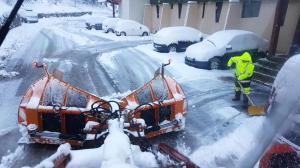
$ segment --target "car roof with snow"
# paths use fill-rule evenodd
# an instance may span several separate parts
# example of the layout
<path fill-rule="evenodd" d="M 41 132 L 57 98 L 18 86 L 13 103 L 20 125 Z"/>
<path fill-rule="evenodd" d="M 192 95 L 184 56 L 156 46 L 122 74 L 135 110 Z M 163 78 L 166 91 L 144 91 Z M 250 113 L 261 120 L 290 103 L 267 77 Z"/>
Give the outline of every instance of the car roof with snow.
<path fill-rule="evenodd" d="M 235 37 L 242 35 L 249 35 L 258 36 L 254 33 L 249 31 L 241 30 L 224 30 L 211 34 L 213 35 L 208 36 L 207 41 L 209 41 L 213 42 L 216 46 L 220 47 L 227 44 Z"/>
<path fill-rule="evenodd" d="M 163 36 L 173 36 L 175 32 L 176 33 L 180 33 L 193 34 L 203 34 L 200 31 L 191 27 L 179 26 L 175 26 L 177 27 L 169 27 L 163 28 L 156 33 L 156 35 Z"/>
<path fill-rule="evenodd" d="M 198 42 L 203 37 L 203 33 L 202 33 L 198 30 L 190 27 L 178 26 L 176 27 L 167 27 L 160 30 L 155 34 L 154 38 L 154 42 L 157 43 L 170 44 L 174 42 L 183 41 L 187 41 Z"/>

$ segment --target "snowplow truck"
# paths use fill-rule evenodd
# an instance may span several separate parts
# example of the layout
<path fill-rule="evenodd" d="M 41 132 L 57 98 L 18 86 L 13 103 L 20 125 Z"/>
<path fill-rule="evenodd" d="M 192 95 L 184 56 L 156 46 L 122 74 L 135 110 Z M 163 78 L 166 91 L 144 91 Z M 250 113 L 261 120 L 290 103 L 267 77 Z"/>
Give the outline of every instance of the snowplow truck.
<path fill-rule="evenodd" d="M 168 76 L 164 75 L 164 67 L 169 64 L 163 64 L 156 72 L 152 80 L 145 84 L 140 88 L 129 94 L 123 98 L 118 100 L 105 100 L 93 94 L 70 85 L 54 74 L 49 73 L 46 64 L 33 63 L 36 68 L 43 68 L 45 72 L 45 76 L 35 82 L 27 91 L 23 97 L 19 106 L 18 119 L 19 125 L 24 128 L 28 142 L 46 144 L 59 144 L 68 143 L 74 146 L 83 146 L 86 144 L 93 144 L 97 146 L 101 145 L 107 134 L 107 120 L 114 118 L 123 118 L 125 122 L 125 130 L 127 135 L 132 138 L 141 137 L 146 139 L 154 137 L 170 132 L 183 130 L 185 126 L 185 119 L 187 112 L 187 101 L 184 93 L 180 85 L 175 80 Z"/>

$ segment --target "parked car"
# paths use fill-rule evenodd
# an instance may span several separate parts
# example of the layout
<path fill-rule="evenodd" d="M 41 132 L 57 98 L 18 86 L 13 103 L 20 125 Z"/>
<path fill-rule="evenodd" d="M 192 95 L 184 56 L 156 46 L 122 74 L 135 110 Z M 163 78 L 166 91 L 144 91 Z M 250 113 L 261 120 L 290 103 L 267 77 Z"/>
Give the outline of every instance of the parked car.
<path fill-rule="evenodd" d="M 192 45 L 187 48 L 186 52 L 185 63 L 188 65 L 200 68 L 207 69 L 226 69 L 228 60 L 233 56 L 241 55 L 243 52 L 248 51 L 252 56 L 253 61 L 254 61 L 261 57 L 264 57 L 268 46 L 268 42 L 264 39 L 256 34 L 252 32 L 241 30 L 222 30 L 224 31 L 219 31 L 213 34 L 203 41 L 199 43 Z"/>
<path fill-rule="evenodd" d="M 132 20 L 121 20 L 119 21 L 118 21 L 115 28 L 115 32 L 117 36 L 121 36 L 121 35 L 125 36 L 129 35 L 130 36 L 148 36 L 150 33 L 149 28 L 144 25 Z"/>
<path fill-rule="evenodd" d="M 185 51 L 187 47 L 195 43 L 202 41 L 204 37 L 204 34 L 197 30 L 193 28 L 189 27 L 177 26 L 179 27 L 170 27 L 164 28 L 158 31 L 154 36 L 153 45 L 156 50 L 160 52 L 173 52 L 178 51 L 176 52 L 181 52 Z"/>
<path fill-rule="evenodd" d="M 21 12 L 22 21 L 26 23 L 37 23 L 38 21 L 38 17 L 37 13 L 33 12 L 34 11 L 30 9 L 26 9 L 22 11 Z"/>
<path fill-rule="evenodd" d="M 117 23 L 117 22 L 121 20 L 120 18 L 108 18 L 104 20 L 102 24 L 103 31 L 106 33 L 112 32 L 113 34 L 115 31 L 115 27 Z"/>
<path fill-rule="evenodd" d="M 98 16 L 100 17 L 92 17 L 86 20 L 85 25 L 86 25 L 86 29 L 90 30 L 93 29 L 98 30 L 102 30 L 102 25 L 103 21 L 108 17 Z"/>

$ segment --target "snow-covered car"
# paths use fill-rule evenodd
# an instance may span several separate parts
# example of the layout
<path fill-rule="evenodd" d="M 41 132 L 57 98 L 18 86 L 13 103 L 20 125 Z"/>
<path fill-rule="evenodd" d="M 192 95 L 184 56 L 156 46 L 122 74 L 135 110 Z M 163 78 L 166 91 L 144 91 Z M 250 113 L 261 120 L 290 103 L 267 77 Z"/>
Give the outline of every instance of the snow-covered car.
<path fill-rule="evenodd" d="M 103 21 L 108 17 L 98 16 L 100 17 L 94 17 L 87 19 L 85 23 L 86 27 L 86 29 L 90 30 L 93 29 L 98 30 L 102 30 L 102 25 Z"/>
<path fill-rule="evenodd" d="M 33 12 L 31 9 L 27 9 L 22 11 L 21 10 L 21 15 L 23 22 L 28 23 L 37 23 L 38 21 L 38 17 L 37 13 Z"/>
<path fill-rule="evenodd" d="M 251 54 L 254 61 L 261 57 L 264 57 L 268 46 L 268 42 L 256 34 L 252 32 L 241 30 L 223 30 L 215 33 L 210 36 L 206 39 L 199 43 L 192 45 L 187 48 L 186 52 L 185 63 L 188 65 L 193 66 L 198 68 L 209 69 L 226 69 L 226 65 L 229 59 L 234 56 L 240 55 L 244 52 L 247 51 Z"/>
<path fill-rule="evenodd" d="M 128 36 L 126 35 L 133 36 L 148 36 L 150 33 L 149 28 L 144 25 L 132 20 L 121 20 L 116 24 L 115 31 L 116 35 L 119 36 Z"/>
<path fill-rule="evenodd" d="M 202 41 L 204 37 L 204 34 L 197 30 L 193 28 L 189 27 L 177 26 L 179 27 L 170 27 L 164 28 L 158 31 L 154 36 L 153 45 L 156 50 L 160 52 L 173 52 L 178 51 L 176 52 L 181 52 L 185 51 L 187 47 L 195 43 Z"/>
<path fill-rule="evenodd" d="M 105 33 L 111 32 L 114 33 L 115 31 L 116 24 L 122 19 L 119 18 L 108 18 L 104 20 L 102 24 L 102 28 Z"/>

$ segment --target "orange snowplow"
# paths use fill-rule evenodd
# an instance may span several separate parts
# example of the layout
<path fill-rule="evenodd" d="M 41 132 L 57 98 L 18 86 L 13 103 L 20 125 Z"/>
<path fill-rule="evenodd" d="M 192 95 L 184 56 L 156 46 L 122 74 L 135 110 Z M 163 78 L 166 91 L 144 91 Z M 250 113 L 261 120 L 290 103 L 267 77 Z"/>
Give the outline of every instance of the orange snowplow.
<path fill-rule="evenodd" d="M 140 137 L 149 138 L 170 132 L 183 130 L 185 126 L 185 118 L 187 111 L 187 100 L 181 87 L 173 78 L 164 75 L 164 67 L 170 64 L 163 64 L 161 68 L 157 71 L 153 79 L 140 88 L 121 99 L 116 101 L 109 100 L 105 100 L 97 96 L 75 87 L 63 81 L 57 75 L 49 73 L 45 64 L 41 64 L 33 63 L 36 68 L 44 68 L 46 75 L 34 83 L 28 90 L 22 99 L 19 107 L 18 118 L 19 124 L 27 129 L 29 141 L 34 143 L 51 144 L 58 144 L 69 143 L 73 146 L 82 146 L 86 143 L 101 143 L 107 132 L 106 120 L 113 118 L 117 118 L 125 120 L 126 133 L 132 137 Z"/>

